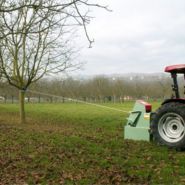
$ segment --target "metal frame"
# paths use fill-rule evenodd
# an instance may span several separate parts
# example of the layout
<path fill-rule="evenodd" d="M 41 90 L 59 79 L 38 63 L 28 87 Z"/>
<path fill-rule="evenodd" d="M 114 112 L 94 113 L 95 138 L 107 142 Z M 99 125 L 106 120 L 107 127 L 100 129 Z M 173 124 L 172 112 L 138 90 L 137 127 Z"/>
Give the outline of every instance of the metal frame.
<path fill-rule="evenodd" d="M 175 98 L 178 98 L 176 99 L 180 98 L 179 90 L 177 78 L 177 74 L 175 73 L 171 73 L 171 77 L 173 78 L 173 82 L 172 89 L 175 93 Z"/>

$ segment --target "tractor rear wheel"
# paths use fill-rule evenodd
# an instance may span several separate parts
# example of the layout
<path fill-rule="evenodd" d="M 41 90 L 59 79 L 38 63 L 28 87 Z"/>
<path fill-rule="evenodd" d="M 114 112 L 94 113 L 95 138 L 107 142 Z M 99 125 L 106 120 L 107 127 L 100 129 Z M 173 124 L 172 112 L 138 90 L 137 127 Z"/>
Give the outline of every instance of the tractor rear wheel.
<path fill-rule="evenodd" d="M 165 145 L 171 148 L 180 149 L 185 149 L 185 105 L 181 103 L 176 103 L 172 102 L 174 103 L 168 103 L 161 106 L 152 117 L 151 120 L 151 133 L 154 141 L 162 145 Z"/>

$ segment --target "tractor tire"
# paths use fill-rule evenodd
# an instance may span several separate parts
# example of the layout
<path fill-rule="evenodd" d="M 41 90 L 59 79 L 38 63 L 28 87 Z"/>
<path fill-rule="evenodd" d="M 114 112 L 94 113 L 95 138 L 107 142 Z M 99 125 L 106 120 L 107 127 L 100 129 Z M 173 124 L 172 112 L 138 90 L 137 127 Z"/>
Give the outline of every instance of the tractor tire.
<path fill-rule="evenodd" d="M 163 105 L 152 115 L 150 124 L 151 134 L 152 137 L 154 142 L 156 142 L 161 145 L 165 145 L 169 147 L 169 148 L 173 148 L 177 150 L 184 150 L 185 148 L 185 104 L 172 102 Z"/>

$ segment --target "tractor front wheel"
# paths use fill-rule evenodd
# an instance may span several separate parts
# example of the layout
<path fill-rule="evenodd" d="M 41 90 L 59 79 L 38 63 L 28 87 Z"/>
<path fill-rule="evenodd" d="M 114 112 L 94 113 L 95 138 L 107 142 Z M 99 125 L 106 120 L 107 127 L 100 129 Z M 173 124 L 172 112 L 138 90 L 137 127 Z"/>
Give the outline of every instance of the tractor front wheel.
<path fill-rule="evenodd" d="M 151 122 L 151 133 L 153 137 L 153 140 L 162 145 L 165 145 L 171 148 L 180 149 L 180 150 L 185 148 L 185 105 L 181 103 L 168 103 L 161 106 L 152 117 Z"/>

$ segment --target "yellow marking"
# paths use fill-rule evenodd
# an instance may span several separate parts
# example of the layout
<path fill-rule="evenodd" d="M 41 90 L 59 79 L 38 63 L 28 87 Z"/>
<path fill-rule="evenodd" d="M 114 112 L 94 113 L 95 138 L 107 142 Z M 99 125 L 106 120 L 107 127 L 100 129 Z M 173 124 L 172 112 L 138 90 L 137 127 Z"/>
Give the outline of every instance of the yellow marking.
<path fill-rule="evenodd" d="M 144 115 L 144 119 L 147 120 L 151 119 L 150 118 L 150 114 L 149 113 L 145 113 Z"/>

